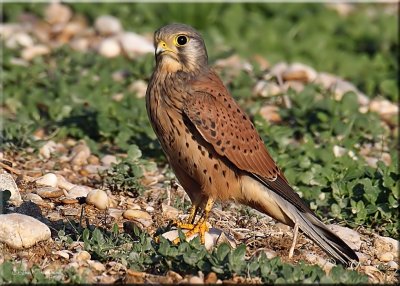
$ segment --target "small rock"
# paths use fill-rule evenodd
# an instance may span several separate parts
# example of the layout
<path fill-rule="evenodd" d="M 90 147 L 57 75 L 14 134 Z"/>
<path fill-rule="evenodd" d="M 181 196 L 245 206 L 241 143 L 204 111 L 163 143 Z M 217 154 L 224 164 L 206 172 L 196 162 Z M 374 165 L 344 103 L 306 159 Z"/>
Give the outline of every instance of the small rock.
<path fill-rule="evenodd" d="M 110 38 L 103 40 L 100 44 L 98 50 L 99 54 L 100 54 L 105 57 L 110 58 L 116 57 L 120 55 L 121 51 L 121 48 L 117 40 Z"/>
<path fill-rule="evenodd" d="M 215 272 L 210 272 L 206 277 L 204 282 L 206 283 L 204 284 L 215 284 L 217 282 L 218 278 Z"/>
<path fill-rule="evenodd" d="M 13 178 L 10 174 L 6 173 L 2 173 L 4 174 L 0 174 L 0 192 L 6 191 L 6 190 L 10 191 L 11 195 L 9 202 L 16 206 L 19 206 L 22 202 L 21 196 L 18 188 Z"/>
<path fill-rule="evenodd" d="M 282 94 L 283 92 L 282 88 L 277 84 L 276 83 L 264 80 L 261 80 L 257 82 L 252 91 L 256 96 L 266 97 L 275 96 L 279 94 Z"/>
<path fill-rule="evenodd" d="M 224 70 L 230 77 L 236 76 L 240 73 L 244 71 L 251 72 L 253 69 L 252 65 L 247 61 L 242 59 L 241 57 L 236 54 L 232 55 L 227 58 L 217 60 L 214 64 L 215 69 L 224 69 Z"/>
<path fill-rule="evenodd" d="M 71 183 L 64 178 L 64 177 L 60 175 L 56 175 L 58 180 L 58 187 L 66 190 L 67 191 L 71 190 L 72 188 L 76 186 L 76 185 Z"/>
<path fill-rule="evenodd" d="M 78 203 L 78 200 L 77 199 L 69 198 L 65 198 L 60 201 L 64 204 L 73 204 Z"/>
<path fill-rule="evenodd" d="M 269 260 L 270 259 L 271 259 L 278 256 L 277 252 L 273 250 L 269 249 L 265 249 L 264 252 Z"/>
<path fill-rule="evenodd" d="M 101 160 L 101 164 L 104 166 L 109 167 L 113 164 L 117 164 L 118 160 L 117 160 L 116 156 L 112 155 L 105 155 Z"/>
<path fill-rule="evenodd" d="M 44 15 L 47 22 L 53 25 L 53 24 L 66 23 L 70 20 L 72 16 L 72 12 L 70 8 L 68 6 L 55 2 L 54 2 L 47 6 L 44 12 Z"/>
<path fill-rule="evenodd" d="M 74 165 L 81 166 L 87 164 L 87 161 L 91 154 L 90 148 L 83 142 L 81 142 L 72 149 L 70 160 L 71 164 Z"/>
<path fill-rule="evenodd" d="M 104 15 L 97 18 L 94 25 L 96 30 L 102 35 L 105 36 L 116 34 L 122 32 L 122 26 L 119 20 L 119 19 L 109 15 Z"/>
<path fill-rule="evenodd" d="M 282 120 L 279 114 L 279 109 L 277 106 L 271 105 L 265 105 L 259 110 L 260 114 L 266 121 L 274 123 L 278 123 L 282 121 Z"/>
<path fill-rule="evenodd" d="M 58 180 L 57 176 L 53 173 L 48 173 L 43 176 L 35 180 L 36 184 L 39 185 L 52 187 L 56 188 L 58 184 Z"/>
<path fill-rule="evenodd" d="M 77 216 L 81 211 L 80 209 L 74 208 L 63 208 L 62 211 L 63 215 L 66 216 Z"/>
<path fill-rule="evenodd" d="M 74 199 L 81 197 L 87 197 L 88 193 L 92 190 L 92 188 L 85 186 L 77 185 L 75 186 L 67 192 L 66 196 L 69 198 L 76 198 Z"/>
<path fill-rule="evenodd" d="M 147 206 L 145 210 L 149 213 L 151 213 L 155 211 L 154 207 L 150 206 L 148 206 L 148 208 Z"/>
<path fill-rule="evenodd" d="M 172 220 L 177 218 L 179 214 L 179 210 L 173 207 L 166 204 L 162 204 L 162 214 L 165 219 Z"/>
<path fill-rule="evenodd" d="M 374 240 L 374 244 L 375 252 L 377 255 L 382 254 L 380 253 L 391 252 L 396 258 L 398 257 L 400 241 L 398 241 L 392 238 L 388 237 L 377 236 Z"/>
<path fill-rule="evenodd" d="M 81 52 L 85 52 L 89 49 L 90 43 L 90 41 L 86 38 L 75 38 L 71 40 L 70 45 L 70 46 L 73 50 Z"/>
<path fill-rule="evenodd" d="M 135 80 L 128 88 L 128 89 L 130 92 L 135 93 L 137 98 L 144 98 L 146 94 L 147 89 L 147 85 L 148 86 L 146 82 L 142 80 Z"/>
<path fill-rule="evenodd" d="M 119 41 L 121 44 L 123 50 L 128 57 L 134 57 L 138 55 L 141 55 L 149 53 L 154 53 L 154 47 L 151 41 L 142 36 L 132 32 L 126 32 L 119 36 Z"/>
<path fill-rule="evenodd" d="M 299 63 L 292 63 L 282 74 L 282 76 L 283 80 L 288 81 L 293 81 L 293 80 L 307 83 L 315 80 L 317 76 L 317 72 L 312 68 L 306 65 Z"/>
<path fill-rule="evenodd" d="M 282 74 L 286 71 L 288 67 L 287 63 L 283 62 L 278 62 L 280 63 L 275 64 L 270 70 L 264 77 L 264 79 L 268 80 L 272 78 L 273 77 L 278 78 L 282 78 Z"/>
<path fill-rule="evenodd" d="M 87 261 L 90 260 L 91 256 L 87 251 L 84 250 L 74 255 L 74 260 L 78 261 L 79 262 Z"/>
<path fill-rule="evenodd" d="M 24 194 L 23 200 L 25 201 L 29 201 L 39 204 L 43 202 L 43 199 L 38 195 L 34 193 L 29 193 L 25 195 Z"/>
<path fill-rule="evenodd" d="M 55 141 L 50 140 L 39 149 L 39 153 L 43 158 L 48 159 L 50 158 L 52 153 L 56 150 L 57 146 L 57 143 L 53 142 Z"/>
<path fill-rule="evenodd" d="M 0 231 L 0 241 L 5 243 L 11 247 L 17 249 L 28 248 L 34 245 L 38 242 L 46 240 L 50 238 L 51 234 L 50 230 L 45 224 L 34 218 L 26 215 L 14 213 L 12 214 L 6 214 L 0 215 L 0 229 L 3 231 Z"/>
<path fill-rule="evenodd" d="M 107 196 L 106 192 L 103 191 L 98 189 L 93 189 L 95 190 L 92 190 L 87 194 L 86 201 L 88 204 L 93 205 L 97 208 L 103 210 L 107 209 L 109 204 L 108 196 Z"/>
<path fill-rule="evenodd" d="M 347 153 L 347 149 L 344 148 L 337 145 L 334 145 L 333 148 L 333 152 L 335 157 L 341 157 Z"/>
<path fill-rule="evenodd" d="M 54 222 L 55 221 L 62 220 L 65 218 L 59 213 L 61 212 L 55 211 L 51 212 L 46 215 L 47 220 L 48 218 L 49 220 Z"/>
<path fill-rule="evenodd" d="M 398 263 L 397 263 L 394 261 L 389 261 L 387 264 L 390 268 L 395 270 L 399 269 Z"/>
<path fill-rule="evenodd" d="M 361 238 L 359 233 L 349 228 L 340 226 L 338 225 L 328 225 L 328 228 L 331 230 L 348 244 L 353 250 L 358 251 L 360 250 L 361 244 L 362 243 Z"/>
<path fill-rule="evenodd" d="M 109 208 L 108 211 L 108 215 L 116 219 L 118 219 L 122 216 L 124 211 L 119 209 L 113 208 Z"/>
<path fill-rule="evenodd" d="M 138 219 L 151 220 L 152 218 L 147 212 L 139 210 L 128 209 L 123 213 L 123 217 L 127 219 Z"/>
<path fill-rule="evenodd" d="M 335 266 L 334 264 L 319 256 L 313 253 L 309 252 L 305 254 L 305 259 L 311 263 L 316 264 L 323 268 L 323 270 L 327 273 L 329 273 L 331 269 Z"/>
<path fill-rule="evenodd" d="M 31 46 L 27 47 L 21 51 L 21 56 L 24 60 L 29 61 L 38 56 L 42 56 L 50 53 L 50 49 L 47 46 L 43 45 L 34 45 L 36 46 Z"/>
<path fill-rule="evenodd" d="M 5 44 L 7 48 L 14 49 L 20 47 L 28 47 L 33 46 L 34 43 L 32 38 L 27 34 L 23 32 L 19 32 L 19 33 L 14 34 L 9 38 L 7 40 Z"/>
<path fill-rule="evenodd" d="M 61 190 L 53 187 L 43 187 L 36 190 L 36 194 L 40 196 L 42 198 L 56 198 L 60 197 L 65 193 Z"/>
<path fill-rule="evenodd" d="M 64 250 L 60 250 L 62 251 L 57 251 L 53 253 L 55 254 L 66 259 L 69 259 L 70 257 L 70 251 Z"/>
<path fill-rule="evenodd" d="M 204 284 L 204 279 L 198 276 L 194 276 L 190 277 L 188 282 L 190 283 L 188 284 Z"/>
<path fill-rule="evenodd" d="M 359 258 L 359 262 L 363 263 L 367 262 L 370 258 L 369 256 L 361 252 L 356 252 L 357 257 Z"/>
<path fill-rule="evenodd" d="M 393 103 L 386 99 L 374 99 L 370 102 L 369 107 L 370 111 L 378 113 L 381 118 L 387 123 L 392 126 L 395 126 L 397 122 L 397 117 L 399 113 L 399 108 L 397 104 Z"/>
<path fill-rule="evenodd" d="M 89 260 L 88 262 L 91 269 L 93 269 L 95 271 L 100 272 L 102 273 L 106 271 L 106 270 L 105 266 L 101 263 L 97 261 L 93 261 Z"/>
<path fill-rule="evenodd" d="M 394 259 L 394 255 L 390 252 L 387 252 L 380 254 L 378 257 L 379 260 L 383 262 L 388 262 L 393 260 Z"/>
<path fill-rule="evenodd" d="M 89 165 L 84 166 L 83 170 L 89 173 L 90 174 L 97 174 L 103 172 L 108 169 L 107 167 L 98 165 L 89 164 Z"/>

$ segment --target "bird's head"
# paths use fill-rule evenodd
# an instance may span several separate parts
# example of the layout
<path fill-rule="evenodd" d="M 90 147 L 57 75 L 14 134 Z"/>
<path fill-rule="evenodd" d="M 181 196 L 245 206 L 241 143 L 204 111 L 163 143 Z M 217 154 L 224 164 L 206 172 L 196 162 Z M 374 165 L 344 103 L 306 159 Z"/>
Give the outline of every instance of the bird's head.
<path fill-rule="evenodd" d="M 181 71 L 190 73 L 194 73 L 200 71 L 206 67 L 208 63 L 208 58 L 206 48 L 201 34 L 193 28 L 184 24 L 171 24 L 162 27 L 155 32 L 154 36 L 155 54 L 157 65 L 160 65 L 169 72 L 174 72 Z"/>

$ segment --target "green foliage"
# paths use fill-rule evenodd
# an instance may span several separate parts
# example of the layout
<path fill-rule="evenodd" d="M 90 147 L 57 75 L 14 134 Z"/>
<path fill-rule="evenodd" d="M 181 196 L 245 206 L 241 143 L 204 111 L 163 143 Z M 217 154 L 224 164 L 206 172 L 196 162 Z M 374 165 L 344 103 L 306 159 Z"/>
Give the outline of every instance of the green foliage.
<path fill-rule="evenodd" d="M 62 271 L 60 270 L 53 273 L 48 277 L 43 273 L 39 267 L 35 265 L 29 270 L 20 262 L 15 262 L 7 261 L 0 264 L 0 283 L 4 284 L 57 284 L 67 280 L 70 283 L 85 283 L 85 278 L 79 275 L 74 268 L 67 268 Z"/>
<path fill-rule="evenodd" d="M 159 237 L 159 243 L 155 243 L 147 233 L 134 226 L 131 235 L 119 234 L 116 227 L 113 232 L 108 234 L 98 229 L 91 231 L 85 229 L 83 233 L 85 248 L 94 258 L 104 262 L 111 260 L 116 260 L 130 268 L 139 271 L 145 271 L 161 275 L 170 270 L 183 274 L 196 274 L 199 270 L 206 274 L 212 271 L 221 279 L 229 279 L 236 275 L 255 277 L 261 277 L 264 283 L 316 283 L 320 282 L 339 283 L 366 283 L 369 278 L 354 271 L 344 269 L 340 266 L 334 267 L 330 275 L 326 275 L 320 267 L 308 265 L 302 262 L 295 266 L 281 262 L 280 258 L 268 259 L 264 253 L 258 256 L 254 256 L 248 259 L 245 258 L 246 247 L 242 244 L 233 250 L 228 244 L 222 243 L 211 252 L 208 252 L 200 242 L 198 237 L 189 242 L 185 242 L 175 245 L 163 237 Z"/>

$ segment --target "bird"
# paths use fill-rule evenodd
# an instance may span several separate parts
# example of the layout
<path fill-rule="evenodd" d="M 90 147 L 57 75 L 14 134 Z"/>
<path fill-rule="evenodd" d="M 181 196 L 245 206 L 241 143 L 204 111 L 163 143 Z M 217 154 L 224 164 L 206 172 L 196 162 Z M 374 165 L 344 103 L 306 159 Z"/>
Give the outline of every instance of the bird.
<path fill-rule="evenodd" d="M 146 93 L 146 108 L 150 122 L 171 167 L 192 203 L 187 221 L 176 221 L 176 226 L 187 230 L 186 237 L 198 233 L 203 244 L 205 233 L 208 229 L 207 222 L 212 208 L 215 202 L 232 201 L 251 207 L 295 229 L 293 242 L 289 252 L 289 258 L 293 256 L 299 229 L 338 263 L 349 266 L 358 261 L 358 257 L 352 249 L 323 223 L 293 189 L 269 153 L 264 143 L 249 117 L 233 98 L 217 74 L 208 64 L 208 54 L 202 35 L 191 26 L 179 23 L 171 23 L 160 28 L 154 32 L 155 67 L 150 79 Z M 201 210 L 201 217 L 195 222 L 196 214 Z"/>

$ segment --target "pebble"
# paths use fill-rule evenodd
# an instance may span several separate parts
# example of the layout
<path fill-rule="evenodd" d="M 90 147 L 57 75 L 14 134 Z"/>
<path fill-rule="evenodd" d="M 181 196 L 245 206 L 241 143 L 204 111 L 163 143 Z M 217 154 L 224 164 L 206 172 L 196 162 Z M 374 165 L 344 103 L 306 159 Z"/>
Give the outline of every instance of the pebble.
<path fill-rule="evenodd" d="M 9 200 L 10 203 L 16 206 L 19 206 L 22 202 L 21 196 L 18 188 L 13 178 L 10 174 L 6 173 L 2 173 L 4 174 L 0 174 L 0 191 L 2 192 L 6 190 L 10 191 L 11 195 L 10 199 Z"/>
<path fill-rule="evenodd" d="M 83 142 L 82 142 L 78 144 L 72 149 L 70 160 L 70 161 L 72 165 L 76 165 L 80 166 L 88 164 L 87 163 L 87 161 L 91 154 L 90 148 Z"/>
<path fill-rule="evenodd" d="M 164 218 L 170 220 L 175 219 L 177 218 L 179 214 L 179 210 L 171 206 L 166 204 L 162 204 L 162 214 Z"/>
<path fill-rule="evenodd" d="M 132 32 L 125 32 L 119 36 L 119 41 L 121 44 L 123 50 L 127 55 L 128 57 L 132 57 L 149 53 L 154 53 L 154 47 L 152 42 L 146 38 L 142 36 Z"/>
<path fill-rule="evenodd" d="M 67 191 L 71 190 L 72 188 L 76 186 L 76 185 L 71 183 L 65 179 L 62 175 L 56 175 L 58 180 L 58 187 L 66 190 Z"/>
<path fill-rule="evenodd" d="M 334 264 L 319 256 L 313 253 L 309 252 L 305 254 L 305 257 L 308 262 L 317 264 L 321 267 L 322 267 L 325 272 L 328 273 L 329 273 L 331 269 L 335 266 Z"/>
<path fill-rule="evenodd" d="M 128 209 L 123 213 L 123 217 L 127 219 L 139 219 L 150 220 L 152 219 L 151 215 L 144 211 L 132 209 Z"/>
<path fill-rule="evenodd" d="M 21 56 L 24 60 L 29 61 L 38 56 L 42 56 L 50 53 L 50 48 L 44 45 L 40 44 L 38 45 L 36 45 L 27 47 L 21 51 Z"/>
<path fill-rule="evenodd" d="M 10 214 L 4 214 L 0 215 L 0 241 L 5 243 L 11 247 L 15 249 L 29 248 L 34 245 L 38 242 L 46 240 L 50 238 L 51 234 L 50 230 L 47 225 L 32 217 L 26 215 L 15 213 Z"/>
<path fill-rule="evenodd" d="M 282 119 L 279 113 L 279 109 L 277 106 L 273 105 L 266 105 L 262 107 L 259 112 L 262 117 L 267 121 L 273 123 L 278 123 L 282 121 Z"/>
<path fill-rule="evenodd" d="M 73 198 L 65 198 L 60 201 L 64 204 L 73 204 L 78 203 L 78 200 Z"/>
<path fill-rule="evenodd" d="M 108 169 L 107 167 L 98 165 L 89 164 L 89 165 L 84 166 L 83 170 L 84 170 L 90 174 L 97 174 L 103 172 Z"/>
<path fill-rule="evenodd" d="M 88 193 L 93 189 L 91 188 L 86 186 L 76 185 L 74 187 L 67 192 L 66 196 L 69 198 L 76 198 L 74 199 L 81 197 L 87 197 Z"/>
<path fill-rule="evenodd" d="M 108 15 L 104 15 L 97 18 L 94 25 L 96 30 L 102 35 L 104 36 L 116 34 L 122 32 L 122 26 L 120 20 L 112 16 Z"/>
<path fill-rule="evenodd" d="M 103 40 L 100 44 L 98 50 L 99 54 L 100 54 L 105 57 L 110 58 L 116 57 L 120 55 L 121 51 L 121 48 L 117 40 L 110 38 Z"/>
<path fill-rule="evenodd" d="M 112 155 L 106 155 L 101 158 L 101 164 L 104 166 L 109 167 L 113 164 L 117 164 L 118 160 L 117 160 L 116 156 Z"/>
<path fill-rule="evenodd" d="M 57 146 L 57 143 L 53 142 L 55 141 L 50 140 L 39 149 L 39 153 L 43 158 L 48 159 L 50 158 L 52 153 L 56 150 Z"/>
<path fill-rule="evenodd" d="M 332 225 L 328 225 L 328 228 L 331 230 L 348 244 L 353 250 L 358 251 L 360 250 L 361 244 L 362 243 L 360 234 L 357 232 L 349 228 L 330 224 Z"/>
<path fill-rule="evenodd" d="M 70 251 L 66 250 L 60 250 L 62 251 L 57 251 L 52 254 L 55 254 L 66 259 L 69 259 L 70 257 Z"/>
<path fill-rule="evenodd" d="M 283 70 L 282 76 L 283 80 L 287 81 L 290 80 L 290 81 L 294 80 L 303 82 L 307 83 L 315 80 L 317 76 L 317 72 L 312 68 L 308 66 L 301 63 L 292 63 L 284 72 Z"/>
<path fill-rule="evenodd" d="M 17 33 L 12 35 L 8 38 L 5 44 L 7 48 L 14 49 L 20 47 L 29 47 L 33 45 L 34 43 L 33 39 L 27 34 L 22 32 Z"/>
<path fill-rule="evenodd" d="M 190 283 L 188 284 L 204 284 L 204 278 L 202 278 L 198 276 L 192 276 L 193 277 L 190 277 L 188 282 Z"/>
<path fill-rule="evenodd" d="M 39 204 L 43 202 L 43 199 L 38 195 L 34 193 L 27 193 L 27 194 L 23 196 L 23 200 L 26 201 L 30 201 L 35 203 L 39 203 Z"/>
<path fill-rule="evenodd" d="M 35 191 L 37 195 L 38 195 L 42 198 L 56 198 L 60 197 L 65 193 L 61 190 L 53 187 L 41 187 Z"/>
<path fill-rule="evenodd" d="M 90 260 L 91 256 L 90 253 L 84 250 L 80 251 L 80 252 L 75 254 L 73 258 L 74 260 L 79 261 L 86 261 Z"/>
<path fill-rule="evenodd" d="M 97 208 L 101 210 L 103 210 L 107 209 L 109 204 L 109 200 L 107 194 L 103 190 L 95 189 L 93 190 L 92 190 L 87 194 L 86 201 L 88 204 L 93 205 Z"/>
<path fill-rule="evenodd" d="M 359 258 L 359 262 L 364 263 L 368 261 L 370 259 L 369 256 L 364 253 L 360 252 L 356 252 L 357 257 Z"/>
<path fill-rule="evenodd" d="M 151 213 L 155 211 L 154 207 L 150 206 L 147 206 L 145 210 L 149 213 Z"/>
<path fill-rule="evenodd" d="M 383 262 L 388 262 L 393 260 L 394 259 L 394 255 L 390 252 L 387 252 L 380 254 L 378 257 L 379 260 Z"/>
<path fill-rule="evenodd" d="M 122 216 L 124 211 L 116 208 L 109 208 L 108 211 L 108 215 L 116 219 L 118 219 Z"/>
<path fill-rule="evenodd" d="M 281 87 L 277 84 L 276 83 L 265 80 L 261 80 L 257 82 L 252 91 L 256 96 L 266 97 L 275 96 L 281 94 L 282 94 L 283 91 Z"/>
<path fill-rule="evenodd" d="M 379 236 L 377 235 L 374 240 L 374 248 L 377 254 L 388 252 L 391 252 L 396 258 L 398 257 L 400 241 L 398 241 L 392 238 Z"/>
<path fill-rule="evenodd" d="M 135 93 L 137 98 L 144 98 L 146 94 L 148 84 L 143 80 L 137 80 L 135 81 L 129 85 L 128 90 L 133 93 Z"/>
<path fill-rule="evenodd" d="M 344 148 L 340 146 L 336 145 L 334 145 L 333 148 L 333 152 L 335 157 L 340 157 L 346 154 L 347 153 L 347 149 Z"/>
<path fill-rule="evenodd" d="M 73 208 L 66 208 L 62 209 L 62 212 L 64 216 L 77 216 L 81 211 L 81 209 Z"/>
<path fill-rule="evenodd" d="M 206 277 L 204 282 L 207 284 L 215 284 L 217 282 L 218 278 L 215 272 L 210 272 Z"/>
<path fill-rule="evenodd" d="M 394 261 L 389 261 L 387 264 L 390 268 L 395 270 L 399 269 L 398 263 L 397 263 Z"/>
<path fill-rule="evenodd" d="M 92 269 L 98 272 L 102 272 L 102 273 L 106 271 L 106 270 L 105 266 L 101 263 L 97 261 L 95 261 L 89 260 L 88 263 L 91 269 Z"/>
<path fill-rule="evenodd" d="M 47 6 L 44 12 L 44 15 L 47 22 L 51 24 L 55 24 L 64 23 L 68 22 L 71 18 L 72 17 L 72 13 L 71 9 L 67 6 L 56 2 L 53 2 Z"/>
<path fill-rule="evenodd" d="M 277 256 L 278 256 L 277 252 L 273 250 L 269 249 L 265 249 L 264 252 L 269 260 L 270 259 L 271 259 Z"/>
<path fill-rule="evenodd" d="M 48 173 L 43 176 L 35 180 L 36 184 L 39 185 L 52 187 L 56 188 L 58 184 L 58 180 L 57 175 L 56 175 L 53 173 Z"/>

